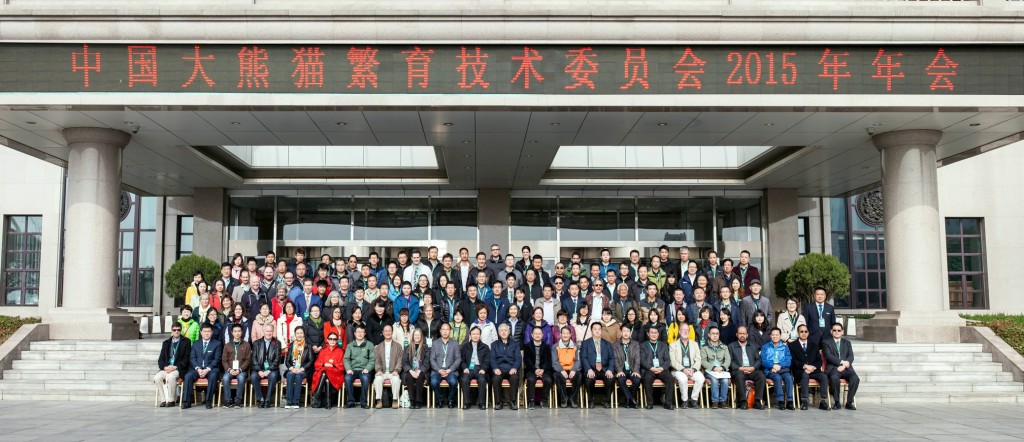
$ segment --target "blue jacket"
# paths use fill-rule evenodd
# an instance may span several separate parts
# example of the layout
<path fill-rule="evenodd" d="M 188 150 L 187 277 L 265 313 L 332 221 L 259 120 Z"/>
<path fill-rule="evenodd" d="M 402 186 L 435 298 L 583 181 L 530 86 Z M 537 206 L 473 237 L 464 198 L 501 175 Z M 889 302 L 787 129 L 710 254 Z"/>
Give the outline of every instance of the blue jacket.
<path fill-rule="evenodd" d="M 308 310 L 313 305 L 319 305 L 322 309 L 323 303 L 319 295 L 312 293 L 310 299 L 310 305 L 306 305 L 305 295 L 301 293 L 293 302 L 295 303 L 296 311 L 296 315 L 303 318 L 304 322 L 308 317 Z"/>
<path fill-rule="evenodd" d="M 593 339 L 588 339 L 579 344 L 580 352 L 579 356 L 583 372 L 585 373 L 589 370 L 596 370 L 596 356 L 597 354 Z M 601 351 L 602 372 L 611 370 L 615 374 L 615 361 L 614 350 L 610 343 L 604 339 L 600 339 Z"/>
<path fill-rule="evenodd" d="M 493 295 L 488 298 L 484 298 L 484 302 L 487 306 L 489 311 L 488 316 L 488 320 L 496 324 L 502 324 L 507 318 L 508 310 L 510 305 L 507 297 L 503 296 L 499 298 L 495 298 Z"/>
<path fill-rule="evenodd" d="M 297 286 L 292 286 L 289 290 L 287 296 L 293 303 L 297 305 L 298 301 L 298 297 L 303 296 L 303 291 L 301 286 L 295 287 Z M 273 295 L 276 296 L 276 288 Z"/>
<path fill-rule="evenodd" d="M 491 344 L 490 356 L 492 369 L 498 369 L 505 373 L 514 368 L 518 370 L 522 368 L 522 359 L 521 344 L 510 338 L 507 344 L 498 339 Z"/>
<path fill-rule="evenodd" d="M 787 345 L 780 341 L 779 346 L 776 348 L 770 340 L 761 347 L 761 358 L 762 366 L 766 375 L 772 370 L 776 357 L 778 358 L 778 363 L 782 368 L 779 372 L 788 372 L 792 362 L 792 356 Z"/>
<path fill-rule="evenodd" d="M 223 346 L 218 337 L 211 337 L 211 338 L 204 354 L 204 349 L 202 338 L 198 339 L 191 349 L 190 354 L 190 368 L 195 369 L 209 368 L 215 372 L 219 372 L 221 367 L 221 359 Z"/>
<path fill-rule="evenodd" d="M 578 299 L 574 299 L 570 296 L 566 296 L 562 298 L 561 304 L 561 308 L 568 313 L 570 318 L 573 319 L 575 318 L 578 312 L 579 305 L 586 304 L 585 296 L 581 293 Z"/>
<path fill-rule="evenodd" d="M 402 296 L 397 296 L 393 301 L 393 316 L 396 320 L 400 318 L 399 312 L 404 308 L 409 309 L 409 322 L 415 324 L 418 320 L 420 312 L 419 298 L 411 294 L 408 300 Z"/>
<path fill-rule="evenodd" d="M 532 319 L 526 323 L 523 336 L 523 344 L 529 344 L 532 340 L 532 330 L 538 327 Z M 543 332 L 542 342 L 550 343 L 552 334 L 551 330 L 552 326 L 542 319 L 542 325 L 540 327 Z"/>

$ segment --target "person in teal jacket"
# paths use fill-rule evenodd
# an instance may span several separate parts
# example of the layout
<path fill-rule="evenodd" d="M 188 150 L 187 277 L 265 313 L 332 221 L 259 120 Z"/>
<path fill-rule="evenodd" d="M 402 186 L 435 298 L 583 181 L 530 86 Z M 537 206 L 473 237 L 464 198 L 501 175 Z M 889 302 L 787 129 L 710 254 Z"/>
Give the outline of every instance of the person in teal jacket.
<path fill-rule="evenodd" d="M 765 376 L 773 383 L 776 394 L 777 408 L 782 409 L 794 410 L 793 393 L 793 378 L 790 372 L 792 357 L 787 345 L 781 341 L 781 330 L 777 327 L 773 327 L 770 332 L 770 341 L 764 344 L 761 350 L 761 359 Z"/>

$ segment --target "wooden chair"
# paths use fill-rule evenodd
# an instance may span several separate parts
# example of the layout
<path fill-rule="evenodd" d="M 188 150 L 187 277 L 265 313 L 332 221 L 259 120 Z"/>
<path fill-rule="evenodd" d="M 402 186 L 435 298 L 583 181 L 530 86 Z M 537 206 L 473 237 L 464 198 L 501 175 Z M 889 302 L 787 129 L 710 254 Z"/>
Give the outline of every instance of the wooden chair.
<path fill-rule="evenodd" d="M 278 389 L 277 395 L 274 394 L 268 389 L 265 397 L 269 400 L 272 396 L 274 399 L 274 406 L 275 408 L 280 406 L 280 389 Z M 248 404 L 251 402 L 254 406 L 256 400 L 256 396 L 254 390 L 255 386 L 250 382 L 249 387 L 249 402 L 245 402 Z M 261 389 L 269 386 L 269 379 L 264 378 L 260 380 L 259 385 Z M 279 385 L 283 385 L 285 382 L 284 378 L 279 381 Z"/>
<path fill-rule="evenodd" d="M 204 400 L 211 394 L 209 387 L 209 379 L 197 379 L 193 385 L 193 403 L 188 405 L 194 405 L 197 398 L 199 389 L 204 389 Z M 220 391 L 212 392 L 216 397 L 219 405 L 220 397 L 220 393 Z M 180 406 L 184 406 L 184 401 L 182 398 L 180 401 Z M 183 384 L 181 384 L 183 391 Z"/>
<path fill-rule="evenodd" d="M 432 388 L 431 389 L 428 381 L 425 385 L 428 389 L 427 394 L 428 404 L 428 408 L 434 408 L 436 402 L 436 398 L 434 392 Z M 440 384 L 439 383 L 440 388 L 456 388 L 456 395 L 461 399 L 461 385 L 457 383 L 455 386 L 450 386 L 447 381 L 448 380 L 442 378 Z"/>
<path fill-rule="evenodd" d="M 250 395 L 247 396 L 247 393 L 243 389 L 243 395 L 242 399 L 243 407 L 248 407 L 249 405 L 247 399 L 251 399 L 251 384 L 250 387 Z M 222 399 L 223 393 L 219 391 L 217 393 L 217 401 L 218 407 L 222 406 Z M 230 387 L 233 391 L 238 384 L 238 380 L 234 378 L 230 380 Z M 223 388 L 223 385 L 220 387 Z"/>
<path fill-rule="evenodd" d="M 639 390 L 640 394 L 640 407 L 647 407 L 647 399 L 645 389 L 641 387 Z M 666 388 L 666 385 L 659 379 L 655 379 L 652 385 L 652 390 L 659 388 Z M 678 409 L 679 393 L 678 388 L 674 388 L 673 394 L 675 405 Z"/>
<path fill-rule="evenodd" d="M 469 388 L 472 389 L 473 388 L 482 389 L 485 396 L 484 401 L 485 405 L 487 404 L 490 398 L 489 395 L 489 389 L 481 387 L 476 379 L 472 379 L 469 384 Z M 459 386 L 458 401 L 458 405 L 460 409 L 465 406 L 464 402 L 464 398 L 461 391 L 461 382 Z"/>
<path fill-rule="evenodd" d="M 613 408 L 618 408 L 617 397 L 617 381 L 610 381 L 615 386 L 607 385 L 605 379 L 595 379 L 595 388 L 604 388 L 608 394 L 608 399 L 611 403 Z M 589 408 L 591 399 L 585 388 L 580 388 L 580 404 L 581 408 Z M 567 387 L 568 389 L 568 382 Z"/>
<path fill-rule="evenodd" d="M 492 408 L 496 408 L 497 403 L 503 395 L 501 393 L 504 388 L 511 388 L 511 385 L 508 379 L 503 379 L 500 385 L 494 386 L 495 385 L 490 386 L 497 389 L 490 394 L 491 400 L 491 404 Z M 521 391 L 519 395 L 518 393 L 515 398 L 517 407 L 522 406 L 520 400 L 523 396 Z M 522 382 L 519 389 L 524 390 Z"/>
<path fill-rule="evenodd" d="M 284 377 L 279 382 L 279 387 L 277 392 L 276 405 L 279 405 L 282 401 L 283 398 L 286 393 L 287 381 Z M 308 408 L 308 404 L 309 396 L 310 395 L 308 382 L 306 378 L 303 378 L 302 384 L 303 392 L 303 406 Z"/>
<path fill-rule="evenodd" d="M 366 388 L 363 388 L 360 378 L 354 378 L 352 381 L 352 388 L 360 388 L 360 395 L 366 395 L 368 400 L 372 399 L 372 386 L 366 386 Z M 342 407 L 347 398 L 346 397 L 346 386 L 343 384 L 339 391 L 338 408 Z"/>

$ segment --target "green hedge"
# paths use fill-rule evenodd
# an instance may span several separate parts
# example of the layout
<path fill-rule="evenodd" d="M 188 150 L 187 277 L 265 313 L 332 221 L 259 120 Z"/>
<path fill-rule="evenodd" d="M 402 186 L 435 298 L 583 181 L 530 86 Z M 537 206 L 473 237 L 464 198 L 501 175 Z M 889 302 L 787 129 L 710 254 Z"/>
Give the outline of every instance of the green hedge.
<path fill-rule="evenodd" d="M 780 298 L 795 297 L 803 303 L 812 301 L 815 287 L 824 287 L 832 299 L 843 298 L 849 295 L 850 281 L 851 276 L 848 268 L 836 256 L 814 253 L 810 253 L 800 258 L 790 267 L 780 272 L 775 279 L 775 295 Z"/>
<path fill-rule="evenodd" d="M 1024 315 L 989 314 L 983 315 L 961 314 L 960 316 L 968 321 L 968 325 L 976 325 L 988 327 L 1009 345 L 1015 349 L 1020 354 L 1024 354 Z"/>
<path fill-rule="evenodd" d="M 164 276 L 164 289 L 166 294 L 174 299 L 179 303 L 183 301 L 188 287 L 192 282 L 194 272 L 198 270 L 202 272 L 206 281 L 210 282 L 219 277 L 220 273 L 220 263 L 206 257 L 193 255 L 183 257 L 171 265 Z"/>
<path fill-rule="evenodd" d="M 4 343 L 9 337 L 23 325 L 28 324 L 33 324 L 41 322 L 40 318 L 28 317 L 27 318 L 7 316 L 0 316 L 0 344 Z"/>

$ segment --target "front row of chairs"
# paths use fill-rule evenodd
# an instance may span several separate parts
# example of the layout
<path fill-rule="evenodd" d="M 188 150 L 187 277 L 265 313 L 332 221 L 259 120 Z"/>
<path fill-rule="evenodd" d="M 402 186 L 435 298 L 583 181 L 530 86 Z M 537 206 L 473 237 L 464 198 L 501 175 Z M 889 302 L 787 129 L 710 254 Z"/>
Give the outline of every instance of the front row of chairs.
<path fill-rule="evenodd" d="M 201 391 L 205 394 L 216 394 L 218 406 L 220 405 L 221 391 L 209 392 L 208 379 L 199 379 L 194 383 L 193 398 L 199 399 L 197 393 Z M 706 408 L 709 395 L 711 380 L 706 380 L 699 398 L 700 407 Z M 817 389 L 819 395 L 824 394 L 826 403 L 830 403 L 828 388 L 823 388 L 812 378 L 809 382 L 809 390 Z M 374 403 L 375 397 L 373 389 L 368 386 L 364 390 L 359 379 L 355 379 L 352 384 L 368 395 L 369 403 Z M 286 380 L 279 381 L 274 407 L 278 407 L 286 388 Z M 769 409 L 772 403 L 769 391 L 775 386 L 771 380 L 766 380 L 765 397 L 764 402 Z M 613 408 L 618 408 L 619 385 L 615 382 L 611 382 L 613 388 L 611 400 Z M 551 408 L 557 407 L 558 401 L 557 388 L 550 388 L 548 402 Z M 582 406 L 589 405 L 590 398 L 585 389 L 580 387 L 578 402 Z M 243 398 L 243 403 L 250 406 L 253 401 L 255 385 L 250 384 L 248 391 Z M 521 388 L 516 399 L 517 405 L 522 406 L 528 401 L 526 388 Z M 303 379 L 304 406 L 308 407 L 310 394 L 308 383 Z M 428 406 L 432 408 L 435 403 L 433 391 L 427 383 L 426 388 Z M 496 404 L 496 399 L 489 388 L 485 392 L 485 403 L 489 402 L 493 409 Z M 648 403 L 644 388 L 639 388 L 639 404 L 642 408 Z M 345 400 L 345 388 L 340 388 L 338 394 L 338 407 L 342 406 Z M 456 384 L 459 408 L 464 405 L 461 386 Z M 737 403 L 735 384 L 730 389 L 733 409 Z M 846 380 L 841 380 L 841 385 L 844 404 L 848 386 Z M 799 408 L 800 402 L 799 385 L 796 385 L 794 398 Z M 179 378 L 177 383 L 178 397 L 182 397 L 183 381 Z M 606 388 L 606 381 L 598 379 L 595 383 L 595 388 Z M 665 388 L 664 382 L 655 379 L 653 389 Z M 674 391 L 675 406 L 679 406 L 679 388 Z M 500 388 L 511 388 L 509 381 L 504 379 Z M 470 388 L 480 388 L 475 379 L 470 382 Z M 266 388 L 269 382 L 265 379 L 260 382 L 260 388 Z M 452 388 L 446 381 L 442 380 L 440 386 L 444 388 Z M 390 381 L 386 379 L 383 383 L 384 388 L 390 388 Z M 746 381 L 747 390 L 753 387 L 753 381 Z M 566 388 L 573 388 L 572 381 L 566 381 Z M 231 385 L 236 386 L 238 381 L 232 378 Z M 688 387 L 693 389 L 693 381 L 689 381 Z M 542 382 L 537 380 L 537 387 L 542 387 Z M 630 386 L 633 380 L 628 379 L 626 384 Z M 155 400 L 159 402 L 159 392 Z"/>

